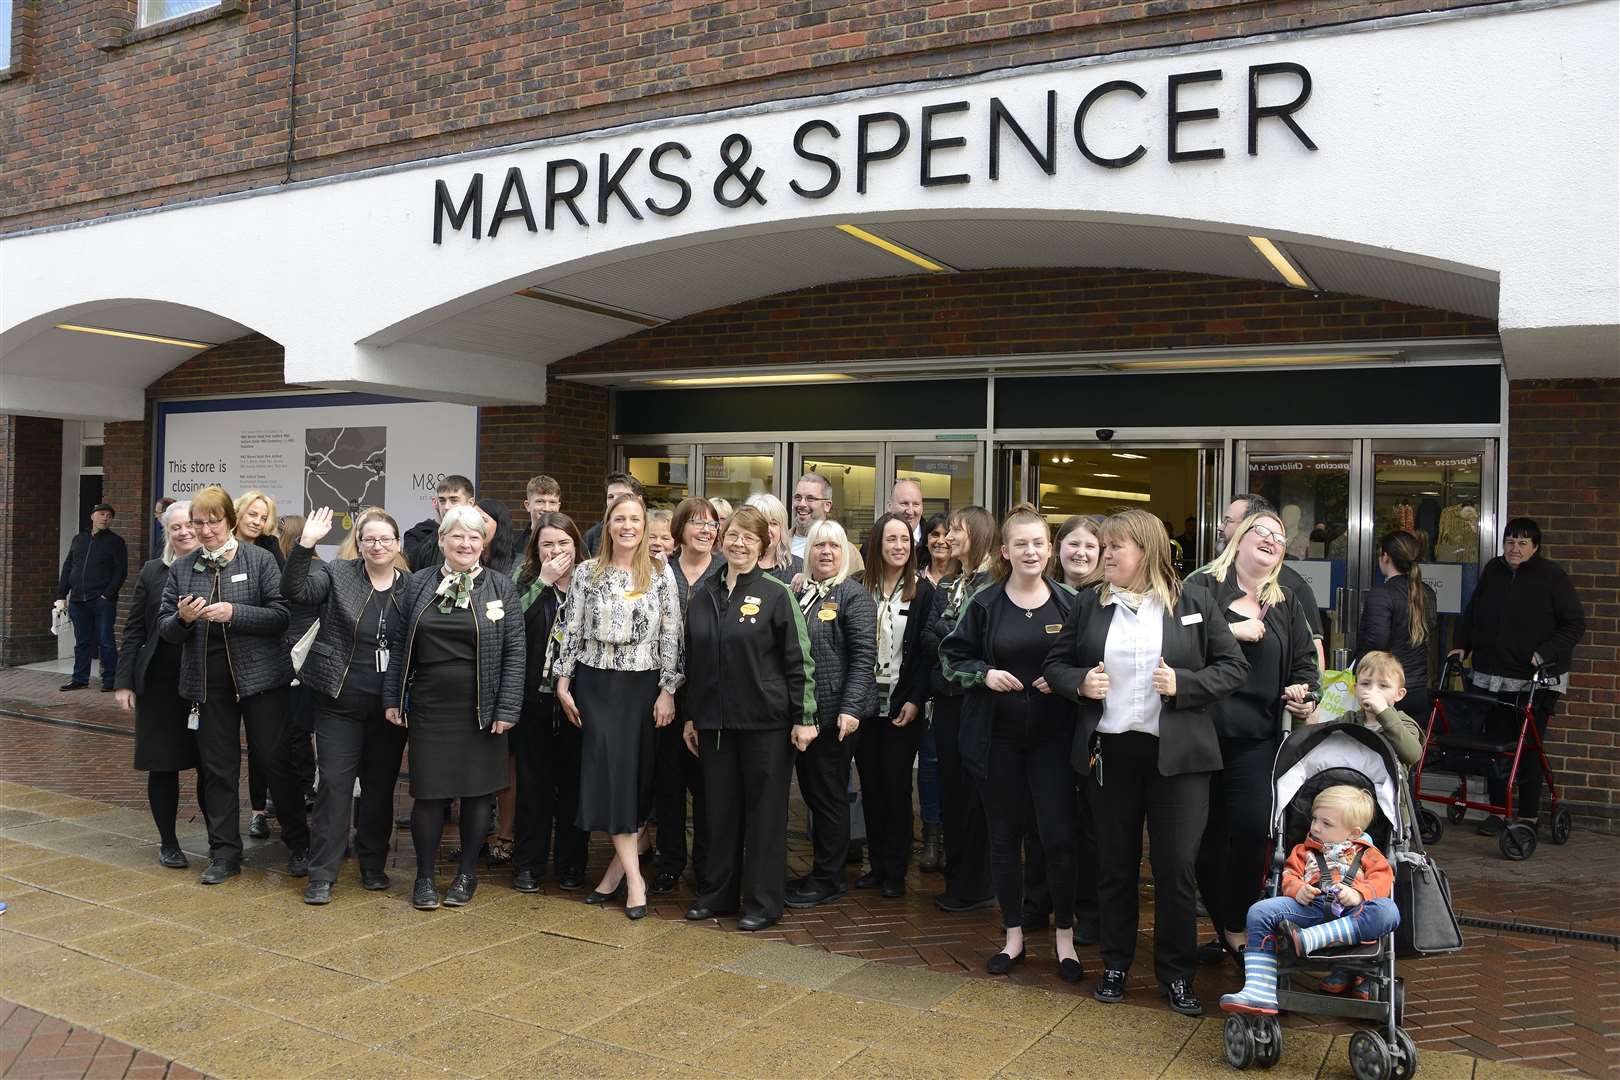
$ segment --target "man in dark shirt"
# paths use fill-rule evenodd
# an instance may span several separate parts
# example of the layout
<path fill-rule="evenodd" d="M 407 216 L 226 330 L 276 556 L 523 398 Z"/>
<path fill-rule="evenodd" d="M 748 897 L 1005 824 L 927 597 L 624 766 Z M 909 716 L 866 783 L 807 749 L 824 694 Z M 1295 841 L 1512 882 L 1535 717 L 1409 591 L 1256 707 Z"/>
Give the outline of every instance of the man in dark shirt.
<path fill-rule="evenodd" d="M 88 687 L 92 652 L 99 648 L 103 692 L 113 692 L 117 666 L 117 649 L 114 636 L 118 593 L 127 577 L 128 559 L 125 540 L 109 528 L 116 510 L 108 503 L 99 503 L 92 509 L 90 527 L 74 537 L 59 577 L 56 606 L 65 607 L 75 630 L 74 667 L 71 681 L 59 688 L 65 692 Z"/>

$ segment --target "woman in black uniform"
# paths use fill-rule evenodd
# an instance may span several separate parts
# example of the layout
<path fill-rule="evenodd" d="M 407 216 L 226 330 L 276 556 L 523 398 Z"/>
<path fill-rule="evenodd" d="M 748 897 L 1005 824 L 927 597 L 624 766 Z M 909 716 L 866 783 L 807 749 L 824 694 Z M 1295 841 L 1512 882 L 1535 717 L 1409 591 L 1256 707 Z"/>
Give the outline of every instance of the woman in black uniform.
<path fill-rule="evenodd" d="M 548 863 L 554 860 L 557 879 L 563 888 L 576 889 L 583 886 L 589 836 L 576 825 L 579 797 L 581 745 L 580 728 L 565 719 L 555 700 L 554 669 L 562 638 L 561 610 L 566 602 L 583 542 L 576 524 L 563 513 L 542 512 L 528 538 L 525 561 L 516 578 L 524 614 L 527 660 L 521 721 L 509 737 L 517 769 L 517 784 L 513 888 L 526 893 L 538 892 Z"/>
<path fill-rule="evenodd" d="M 959 744 L 964 767 L 978 785 L 988 821 L 992 877 L 1006 935 L 1004 947 L 986 963 L 990 974 L 1006 974 L 1025 957 L 1023 867 L 1019 853 L 1032 815 L 1049 877 L 1059 975 L 1067 982 L 1078 982 L 1084 973 L 1075 950 L 1073 927 L 1075 872 L 1074 774 L 1068 760 L 1075 724 L 1074 706 L 1053 695 L 1041 669 L 1075 603 L 1074 593 L 1044 577 L 1051 554 L 1048 524 L 1027 504 L 1014 509 L 1003 522 L 994 583 L 977 592 L 941 648 L 941 665 L 948 681 L 963 690 Z"/>
<path fill-rule="evenodd" d="M 469 903 L 477 887 L 476 862 L 491 821 L 491 795 L 509 782 L 506 734 L 520 717 L 525 663 L 525 633 L 517 591 L 508 577 L 479 564 L 488 527 L 476 508 L 468 505 L 449 508 L 437 528 L 443 563 L 416 572 L 396 586 L 404 618 L 390 623 L 387 631 L 390 656 L 382 691 L 389 722 L 408 727 L 411 751 L 412 835 L 418 869 L 411 902 L 420 910 L 436 909 L 441 902 L 433 877 L 449 799 L 460 798 L 461 849 L 458 872 L 442 901 L 453 907 Z"/>
<path fill-rule="evenodd" d="M 1314 641 L 1304 610 L 1292 592 L 1278 581 L 1286 548 L 1286 536 L 1279 518 L 1265 513 L 1248 516 L 1233 530 L 1224 549 L 1209 566 L 1189 576 L 1184 586 L 1209 592 L 1248 662 L 1248 678 L 1234 693 L 1211 704 L 1223 765 L 1211 778 L 1208 819 L 1197 860 L 1197 885 L 1218 937 L 1198 951 L 1200 963 L 1218 963 L 1226 952 L 1235 955 L 1247 942 L 1247 910 L 1259 898 L 1267 861 L 1273 763 L 1281 741 L 1284 708 L 1301 723 L 1314 706 L 1305 699 L 1319 684 Z"/>
<path fill-rule="evenodd" d="M 878 887 L 885 898 L 903 897 L 913 834 L 912 799 L 912 771 L 927 724 L 924 713 L 930 692 L 929 668 L 933 657 L 928 652 L 922 635 L 933 600 L 933 584 L 917 570 L 912 531 L 903 516 L 887 512 L 872 528 L 865 555 L 865 585 L 876 607 L 876 681 L 878 704 L 875 721 L 867 726 L 856 746 L 872 869 L 856 881 L 857 888 Z"/>
<path fill-rule="evenodd" d="M 841 523 L 825 518 L 811 526 L 806 537 L 806 575 L 797 600 L 807 628 L 815 667 L 819 736 L 797 756 L 795 766 L 801 794 L 808 808 L 813 846 L 813 866 L 808 876 L 788 882 L 786 901 L 791 907 L 811 907 L 836 899 L 847 891 L 843 875 L 850 844 L 850 806 L 848 782 L 856 732 L 876 712 L 876 607 L 867 589 L 849 577 L 852 550 Z"/>
<path fill-rule="evenodd" d="M 167 868 L 182 869 L 190 865 L 176 838 L 180 771 L 198 768 L 197 745 L 186 724 L 190 705 L 179 693 L 181 647 L 163 640 L 158 633 L 159 612 L 170 563 L 196 549 L 199 541 L 190 521 L 190 502 L 175 502 L 166 509 L 161 520 L 165 537 L 163 556 L 150 560 L 142 567 L 125 626 L 115 685 L 115 699 L 123 709 L 136 711 L 134 768 L 148 772 L 148 801 L 160 838 L 158 862 Z M 200 776 L 197 800 L 202 803 Z"/>
<path fill-rule="evenodd" d="M 289 556 L 281 590 L 289 603 L 315 608 L 320 625 L 299 676 L 314 698 L 319 784 L 313 822 L 310 879 L 303 899 L 310 904 L 328 904 L 348 844 L 351 818 L 356 818 L 355 852 L 363 888 L 375 892 L 390 885 L 385 869 L 393 826 L 393 801 L 406 739 L 405 730 L 384 717 L 383 679 L 393 655 L 387 646 L 390 625 L 405 620 L 397 585 L 406 577 L 397 522 L 383 510 L 371 507 L 357 516 L 352 527 L 360 557 L 324 562 L 314 559 L 314 549 L 331 531 L 333 515 L 328 507 L 311 511 Z M 362 784 L 358 814 L 353 814 L 355 778 Z"/>
<path fill-rule="evenodd" d="M 687 712 L 682 735 L 702 766 L 708 808 L 705 864 L 699 868 L 703 890 L 685 916 L 694 922 L 741 911 L 739 930 L 760 931 L 779 920 L 784 902 L 786 857 L 786 821 L 793 749 L 804 750 L 818 737 L 813 661 L 803 616 L 787 585 L 757 565 L 760 554 L 770 542 L 770 525 L 762 512 L 746 505 L 728 519 L 722 545 L 727 564 L 725 571 L 705 578 L 694 591 L 687 613 Z"/>
<path fill-rule="evenodd" d="M 1423 581 L 1422 572 L 1418 564 L 1422 551 L 1418 538 L 1408 531 L 1393 531 L 1380 539 L 1378 565 L 1384 581 L 1368 591 L 1359 622 L 1357 638 L 1358 657 L 1374 651 L 1387 651 L 1399 659 L 1406 677 L 1407 693 L 1400 710 L 1425 725 L 1430 712 L 1431 699 L 1428 651 L 1437 629 L 1437 600 L 1433 589 Z"/>

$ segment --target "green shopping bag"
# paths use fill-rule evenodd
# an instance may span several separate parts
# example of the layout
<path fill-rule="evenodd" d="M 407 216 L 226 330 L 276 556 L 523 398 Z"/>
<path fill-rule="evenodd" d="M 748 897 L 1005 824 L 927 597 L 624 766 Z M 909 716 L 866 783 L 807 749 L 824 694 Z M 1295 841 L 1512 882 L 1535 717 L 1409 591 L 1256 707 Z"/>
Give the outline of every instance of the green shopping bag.
<path fill-rule="evenodd" d="M 1322 717 L 1332 721 L 1347 712 L 1358 708 L 1355 686 L 1355 673 L 1353 669 L 1340 671 L 1336 670 L 1326 670 L 1322 672 L 1320 692 L 1321 698 L 1320 708 Z"/>

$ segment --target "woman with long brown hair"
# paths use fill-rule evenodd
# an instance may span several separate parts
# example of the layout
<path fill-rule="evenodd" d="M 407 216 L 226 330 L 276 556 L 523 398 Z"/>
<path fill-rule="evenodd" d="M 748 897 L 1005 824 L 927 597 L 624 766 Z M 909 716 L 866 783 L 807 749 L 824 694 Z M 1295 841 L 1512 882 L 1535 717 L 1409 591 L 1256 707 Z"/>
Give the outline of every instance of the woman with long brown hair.
<path fill-rule="evenodd" d="M 1358 657 L 1374 651 L 1389 652 L 1399 660 L 1406 677 L 1407 695 L 1403 703 L 1403 711 L 1425 724 L 1430 702 L 1428 652 L 1437 627 L 1437 600 L 1433 589 L 1425 583 L 1418 563 L 1423 549 L 1417 537 L 1408 531 L 1392 531 L 1380 539 L 1378 565 L 1384 580 L 1368 592 L 1360 619 L 1356 641 Z"/>

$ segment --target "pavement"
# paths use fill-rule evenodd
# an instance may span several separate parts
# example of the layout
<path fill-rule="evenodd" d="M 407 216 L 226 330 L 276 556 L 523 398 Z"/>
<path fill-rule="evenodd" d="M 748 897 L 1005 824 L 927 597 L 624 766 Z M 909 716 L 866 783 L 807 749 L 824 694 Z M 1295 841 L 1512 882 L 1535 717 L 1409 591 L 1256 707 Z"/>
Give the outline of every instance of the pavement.
<path fill-rule="evenodd" d="M 553 886 L 537 897 L 512 892 L 507 869 L 485 870 L 470 908 L 419 914 L 406 903 L 414 859 L 407 831 L 396 831 L 391 891 L 363 893 L 349 865 L 330 908 L 302 905 L 302 883 L 283 876 L 284 847 L 250 840 L 244 875 L 216 888 L 195 883 L 207 845 L 199 814 L 182 802 L 181 844 L 196 857 L 191 872 L 157 867 L 143 775 L 130 768 L 130 722 L 106 694 L 58 694 L 59 674 L 13 669 L 0 671 L 0 898 L 11 907 L 0 919 L 0 1077 L 576 1076 L 1195 1077 L 1226 1074 L 1218 1015 L 1195 1021 L 1170 1012 L 1152 985 L 1146 937 L 1126 1006 L 1103 1006 L 1090 999 L 1097 950 L 1081 949 L 1089 978 L 1076 989 L 1056 980 L 1049 933 L 1032 935 L 1029 961 L 1001 980 L 983 975 L 983 962 L 1001 943 L 995 911 L 946 916 L 927 900 L 940 879 L 914 872 L 908 897 L 889 901 L 861 891 L 811 911 L 790 911 L 778 927 L 749 936 L 728 920 L 695 927 L 681 920 L 691 892 L 655 899 L 654 917 L 634 923 Z M 1494 843 L 1464 826 L 1451 829 L 1433 852 L 1449 871 L 1458 910 L 1470 922 L 1461 954 L 1401 963 L 1407 987 L 1406 1027 L 1422 1051 L 1420 1076 L 1485 1078 L 1551 1070 L 1593 1077 L 1620 1074 L 1620 844 L 1585 831 L 1518 864 L 1502 860 Z M 1279 1075 L 1346 1077 L 1349 1024 L 1289 1015 Z M 1230 968 L 1201 970 L 1197 989 L 1208 1004 L 1238 982 Z M 791 863 L 807 866 L 808 845 L 793 844 Z"/>

